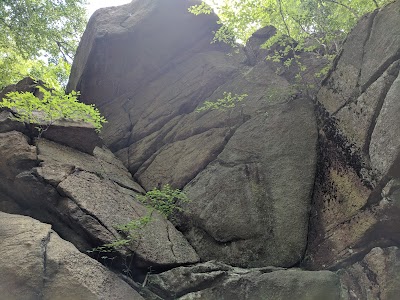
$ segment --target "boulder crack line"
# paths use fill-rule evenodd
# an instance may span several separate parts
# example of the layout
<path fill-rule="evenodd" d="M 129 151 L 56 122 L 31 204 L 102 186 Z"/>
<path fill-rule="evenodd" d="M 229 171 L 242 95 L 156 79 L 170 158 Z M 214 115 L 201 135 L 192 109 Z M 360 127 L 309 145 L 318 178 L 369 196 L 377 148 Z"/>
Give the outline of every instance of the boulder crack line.
<path fill-rule="evenodd" d="M 43 268 L 42 281 L 42 285 L 40 290 L 39 299 L 44 299 L 45 297 L 44 293 L 45 291 L 46 283 L 48 279 L 47 264 L 48 264 L 47 257 L 47 247 L 49 242 L 50 242 L 52 231 L 50 230 L 46 236 L 46 237 L 41 240 L 40 247 L 42 257 L 43 261 Z"/>

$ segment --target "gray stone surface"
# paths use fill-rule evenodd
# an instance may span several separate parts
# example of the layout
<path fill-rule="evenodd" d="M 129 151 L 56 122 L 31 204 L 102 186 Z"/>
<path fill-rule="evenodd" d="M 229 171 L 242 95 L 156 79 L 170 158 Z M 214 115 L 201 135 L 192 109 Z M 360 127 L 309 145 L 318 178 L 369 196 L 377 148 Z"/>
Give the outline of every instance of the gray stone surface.
<path fill-rule="evenodd" d="M 2 299 L 13 300 L 38 299 L 65 300 L 69 299 L 80 300 L 100 299 L 107 300 L 127 299 L 136 300 L 144 299 L 125 282 L 98 262 L 77 250 L 72 244 L 62 239 L 52 230 L 50 225 L 42 223 L 29 217 L 7 214 L 0 212 L 0 244 L 2 251 L 0 258 L 0 294 Z"/>
<path fill-rule="evenodd" d="M 19 132 L 15 131 L 10 131 L 12 132 L 0 133 L 0 151 L 1 155 L 0 166 L 0 173 L 3 181 L 8 180 L 13 180 L 19 173 L 28 168 L 36 166 L 38 164 L 37 159 L 36 147 L 32 146 L 28 143 L 29 139 L 23 134 Z"/>
<path fill-rule="evenodd" d="M 111 243 L 122 236 L 114 227 L 148 215 L 148 209 L 136 200 L 138 193 L 143 192 L 142 187 L 132 180 L 131 175 L 109 150 L 97 147 L 92 155 L 43 139 L 38 140 L 37 147 L 28 144 L 28 138 L 19 132 L 14 131 L 0 134 L 0 155 L 5 158 L 0 165 L 0 194 L 6 195 L 7 199 L 1 205 L 5 210 L 29 215 L 53 225 L 56 231 L 64 238 L 72 242 L 83 252 L 104 244 Z M 198 262 L 198 256 L 182 235 L 170 222 L 154 211 L 150 222 L 141 230 L 136 232 L 137 236 L 128 247 L 115 254 L 132 261 L 132 268 L 154 266 L 170 266 Z"/>
<path fill-rule="evenodd" d="M 78 171 L 69 176 L 57 186 L 57 190 L 62 194 L 66 196 L 83 211 L 89 216 L 95 216 L 99 224 L 94 227 L 81 221 L 80 225 L 86 228 L 94 237 L 104 235 L 104 243 L 112 243 L 119 235 L 116 230 L 115 226 L 128 223 L 133 220 L 138 220 L 148 214 L 148 210 L 142 204 L 135 202 L 135 198 L 127 191 L 109 181 L 105 181 L 94 174 L 83 171 Z M 198 256 L 179 232 L 178 233 L 171 223 L 154 211 L 151 214 L 151 220 L 145 227 L 134 232 L 135 238 L 128 247 L 135 253 L 134 262 L 143 266 L 150 266 L 177 265 L 185 263 L 192 263 L 198 261 Z M 74 217 L 73 209 L 69 211 L 70 216 Z"/>
<path fill-rule="evenodd" d="M 373 131 L 369 148 L 372 166 L 378 170 L 380 174 L 385 175 L 389 173 L 390 169 L 394 169 L 393 172 L 397 171 L 399 174 L 400 166 L 400 106 L 400 76 L 398 76 L 388 92 L 384 101 L 382 108 L 376 121 L 376 125 Z"/>
<path fill-rule="evenodd" d="M 332 272 L 326 271 L 310 272 L 297 269 L 285 270 L 268 267 L 264 268 L 248 269 L 233 268 L 233 267 L 212 261 L 189 267 L 181 267 L 156 275 L 149 276 L 149 287 L 155 291 L 165 299 L 195 299 L 218 300 L 225 299 L 240 300 L 244 299 L 249 300 L 258 299 L 273 300 L 302 299 L 306 300 L 319 299 L 339 300 L 341 289 L 338 276 Z"/>
<path fill-rule="evenodd" d="M 384 70 L 388 68 L 392 63 L 400 58 L 400 52 L 399 48 L 400 42 L 400 27 L 398 26 L 400 18 L 400 1 L 395 1 L 392 3 L 382 8 L 376 15 L 373 20 L 373 24 L 368 32 L 368 38 L 364 47 L 364 52 L 361 71 L 359 79 L 359 85 L 363 91 L 382 74 Z"/>
<path fill-rule="evenodd" d="M 341 279 L 347 299 L 363 299 L 368 300 L 372 299 L 391 300 L 398 299 L 400 291 L 400 250 L 396 247 L 380 248 L 379 247 L 373 249 L 360 261 L 338 272 Z"/>
<path fill-rule="evenodd" d="M 315 185 L 307 252 L 305 261 L 308 268 L 317 269 L 333 267 L 337 268 L 357 259 L 375 247 L 398 245 L 400 233 L 398 223 L 400 212 L 395 201 L 390 201 L 385 198 L 384 191 L 390 183 L 400 178 L 400 125 L 399 121 L 400 109 L 399 101 L 400 41 L 400 2 L 396 1 L 362 18 L 346 39 L 343 52 L 337 58 L 332 71 L 324 82 L 318 95 L 318 115 L 320 131 L 319 140 L 319 158 Z"/>
<path fill-rule="evenodd" d="M 203 260 L 223 257 L 224 261 L 243 266 L 271 264 L 289 266 L 299 262 L 304 251 L 309 205 L 316 160 L 316 129 L 313 106 L 302 95 L 295 95 L 290 85 L 294 83 L 295 72 L 284 71 L 282 76 L 277 75 L 277 64 L 268 63 L 261 57 L 266 53 L 258 47 L 271 36 L 273 28 L 265 28 L 256 33 L 246 49 L 240 46 L 237 53 L 219 43 L 210 44 L 213 30 L 217 28 L 215 15 L 195 16 L 187 12 L 187 4 L 177 0 L 167 2 L 136 0 L 122 7 L 101 10 L 93 16 L 82 39 L 72 70 L 68 88 L 80 90 L 84 102 L 95 103 L 108 119 L 102 135 L 106 144 L 121 159 L 137 181 L 147 190 L 167 184 L 182 189 L 194 180 L 187 189 L 193 203 L 186 207 L 187 214 L 179 226 L 201 254 Z M 224 98 L 227 92 L 233 96 L 247 94 L 243 101 L 231 109 L 197 112 L 205 101 L 217 101 Z M 321 68 L 324 63 L 311 54 L 300 54 L 302 62 L 313 70 Z M 286 249 L 284 235 L 289 235 L 294 241 Z M 225 156 L 235 154 L 236 146 L 240 161 Z M 264 248 L 259 242 L 265 240 L 268 246 Z M 241 216 L 243 207 L 248 216 Z M 232 191 L 235 197 L 229 202 Z"/>
<path fill-rule="evenodd" d="M 204 260 L 217 259 L 233 265 L 244 266 L 262 266 L 269 265 L 290 267 L 301 259 L 306 242 L 309 201 L 313 185 L 316 157 L 315 149 L 317 132 L 311 104 L 304 99 L 298 99 L 291 103 L 272 108 L 264 114 L 250 120 L 239 127 L 215 162 L 211 164 L 186 186 L 185 190 L 192 202 L 185 204 L 181 224 L 189 240 Z"/>

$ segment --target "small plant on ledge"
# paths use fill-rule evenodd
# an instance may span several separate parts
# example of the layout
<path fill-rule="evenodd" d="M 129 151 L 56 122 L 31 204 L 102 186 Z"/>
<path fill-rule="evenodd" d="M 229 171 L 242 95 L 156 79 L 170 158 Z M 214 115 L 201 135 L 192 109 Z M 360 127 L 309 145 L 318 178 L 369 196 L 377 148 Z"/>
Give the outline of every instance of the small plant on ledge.
<path fill-rule="evenodd" d="M 190 201 L 185 193 L 179 189 L 173 189 L 168 183 L 159 189 L 155 188 L 149 191 L 144 195 L 138 196 L 137 200 L 144 204 L 148 207 L 148 213 L 140 218 L 131 221 L 125 224 L 115 226 L 115 228 L 126 237 L 117 239 L 111 243 L 105 244 L 86 252 L 111 252 L 128 246 L 137 238 L 139 231 L 151 222 L 152 214 L 155 210 L 168 219 L 174 212 L 182 211 L 182 209 L 177 203 L 178 201 L 184 203 L 190 202 Z"/>
<path fill-rule="evenodd" d="M 43 97 L 38 98 L 29 92 L 11 92 L 7 94 L 0 103 L 0 108 L 8 108 L 14 113 L 14 120 L 28 124 L 36 124 L 38 129 L 40 138 L 43 132 L 45 131 L 57 121 L 63 119 L 67 120 L 87 122 L 93 125 L 96 131 L 100 131 L 102 125 L 106 120 L 95 106 L 82 103 L 78 101 L 79 93 L 74 91 L 68 94 L 61 90 L 38 86 L 39 91 Z"/>
<path fill-rule="evenodd" d="M 222 110 L 231 109 L 235 107 L 239 103 L 243 101 L 248 95 L 246 94 L 240 94 L 242 95 L 234 94 L 233 96 L 231 92 L 224 92 L 223 94 L 223 98 L 219 99 L 218 98 L 215 102 L 211 101 L 205 101 L 202 106 L 196 109 L 195 111 L 197 112 L 201 112 L 209 110 L 215 110 L 219 109 Z"/>
<path fill-rule="evenodd" d="M 182 208 L 178 206 L 177 202 L 186 203 L 190 201 L 185 193 L 179 189 L 174 189 L 168 184 L 161 187 L 161 189 L 155 188 L 149 191 L 144 195 L 138 197 L 138 200 L 144 204 L 156 210 L 167 218 L 172 215 L 176 211 L 182 211 Z"/>

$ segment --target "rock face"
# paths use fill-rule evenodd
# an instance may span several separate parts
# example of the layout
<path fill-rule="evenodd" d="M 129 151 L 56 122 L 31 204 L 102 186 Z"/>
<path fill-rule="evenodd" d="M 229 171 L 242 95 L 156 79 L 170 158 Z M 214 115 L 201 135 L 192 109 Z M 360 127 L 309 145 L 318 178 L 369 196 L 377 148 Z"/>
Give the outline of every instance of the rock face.
<path fill-rule="evenodd" d="M 219 299 L 381 299 L 397 299 L 400 291 L 400 220 L 400 1 L 395 2 L 362 18 L 344 43 L 343 49 L 318 91 L 292 92 L 297 70 L 283 68 L 282 63 L 263 60 L 270 50 L 260 49 L 260 45 L 274 34 L 274 28 L 266 27 L 256 32 L 245 47 L 239 47 L 237 54 L 221 44 L 210 44 L 216 20 L 214 15 L 196 17 L 187 12 L 190 0 L 134 0 L 128 5 L 100 10 L 91 18 L 74 62 L 68 88 L 81 91 L 83 101 L 96 104 L 108 120 L 102 135 L 105 145 L 92 128 L 80 123 L 59 122 L 37 141 L 34 128 L 15 122 L 11 111 L 0 111 L 0 244 L 4 252 L 0 257 L 0 294 L 8 299 Z M 137 201 L 140 194 L 166 184 L 185 190 L 190 200 L 169 220 Z M 100 253 L 93 248 L 125 239 L 128 234 L 118 230 L 118 225 L 130 223 L 137 225 L 128 244 L 111 252 Z M 311 53 L 299 53 L 300 59 L 311 71 L 304 75 L 305 84 L 313 83 L 313 73 L 326 64 Z M 0 93 L 0 98 L 8 91 L 22 90 L 37 93 L 37 83 L 28 78 Z M 200 110 L 206 101 L 220 102 L 228 99 L 239 100 L 234 107 L 214 110 Z M 121 274 L 108 272 L 105 266 Z"/>
<path fill-rule="evenodd" d="M 36 141 L 35 145 L 31 144 L 31 138 L 16 130 L 21 127 L 17 124 L 13 131 L 0 133 L 0 154 L 2 158 L 0 165 L 0 194 L 2 198 L 0 205 L 2 211 L 32 216 L 38 220 L 51 224 L 61 237 L 73 243 L 80 250 L 85 252 L 103 244 L 110 244 L 124 236 L 114 228 L 118 225 L 126 224 L 134 220 L 140 220 L 150 214 L 150 222 L 135 232 L 135 238 L 126 248 L 111 254 L 108 259 L 113 259 L 116 268 L 122 268 L 125 261 L 129 260 L 131 265 L 123 269 L 135 269 L 136 275 L 140 275 L 140 269 L 165 267 L 197 262 L 199 257 L 180 232 L 168 221 L 156 212 L 151 212 L 136 200 L 137 195 L 144 193 L 143 188 L 133 180 L 131 175 L 106 147 L 95 147 L 92 155 L 42 138 Z M 75 131 L 70 127 L 62 127 L 66 137 L 69 131 Z M 0 128 L 4 128 L 1 123 Z"/>
<path fill-rule="evenodd" d="M 307 300 L 316 299 L 326 299 L 333 300 L 340 299 L 341 289 L 339 278 L 335 273 L 328 271 L 321 271 L 315 272 L 296 270 L 298 269 L 287 270 L 275 268 L 240 269 L 212 261 L 190 267 L 181 267 L 156 275 L 149 276 L 149 287 L 155 291 L 164 299 L 205 299 L 209 300 L 226 299 L 247 299 L 251 300 L 260 299 L 270 300 L 285 299 L 302 299 Z"/>
<path fill-rule="evenodd" d="M 6 163 L 1 166 L 0 173 L 3 179 L 0 185 L 0 190 L 22 207 L 28 210 L 30 215 L 42 221 L 51 223 L 54 227 L 63 237 L 73 242 L 80 250 L 85 251 L 103 244 L 111 243 L 120 237 L 114 226 L 128 223 L 132 220 L 139 219 L 148 213 L 146 208 L 141 204 L 135 201 L 135 196 L 142 191 L 141 187 L 131 179 L 130 175 L 122 165 L 106 150 L 97 147 L 93 156 L 78 151 L 43 139 L 39 141 L 37 147 L 28 144 L 26 136 L 16 131 L 0 134 L 0 147 L 2 157 L 7 158 Z M 180 233 L 171 224 L 154 211 L 151 222 L 138 234 L 138 239 L 129 247 L 132 252 L 123 254 L 128 257 L 136 253 L 133 263 L 142 267 L 153 266 L 174 265 L 198 261 L 197 255 Z"/>
<path fill-rule="evenodd" d="M 180 224 L 193 224 L 185 231 L 187 237 L 203 259 L 217 259 L 234 265 L 255 267 L 266 265 L 291 266 L 301 259 L 304 249 L 304 239 L 308 232 L 307 223 L 309 201 L 313 184 L 316 159 L 314 152 L 316 136 L 312 105 L 304 100 L 266 110 L 269 115 L 259 115 L 251 119 L 238 128 L 221 153 L 214 162 L 209 165 L 192 181 L 184 188 L 193 201 L 184 206 L 184 217 Z M 285 242 L 290 240 L 290 246 Z"/>
<path fill-rule="evenodd" d="M 48 299 L 74 299 L 78 300 L 99 299 L 109 300 L 122 299 L 139 300 L 143 298 L 125 282 L 98 262 L 77 250 L 72 244 L 63 240 L 52 230 L 50 225 L 42 223 L 29 217 L 5 214 L 0 211 L 0 244 L 2 251 L 0 258 L 0 267 L 1 271 L 0 288 L 1 298 L 9 300 Z"/>
<path fill-rule="evenodd" d="M 397 299 L 400 291 L 400 250 L 396 247 L 391 247 L 387 248 L 375 248 L 359 262 L 340 271 L 339 273 L 342 283 L 345 288 L 347 299 Z"/>
<path fill-rule="evenodd" d="M 374 247 L 399 245 L 400 239 L 399 223 L 400 215 L 399 204 L 400 152 L 399 94 L 400 88 L 400 2 L 398 1 L 361 19 L 346 40 L 343 51 L 336 61 L 331 74 L 327 77 L 318 94 L 319 109 L 320 143 L 320 152 L 311 218 L 307 266 L 316 269 L 340 266 L 349 261 L 353 261 L 366 254 Z"/>
<path fill-rule="evenodd" d="M 302 95 L 294 95 L 289 90 L 294 76 L 289 72 L 278 77 L 275 65 L 264 61 L 266 54 L 258 47 L 272 35 L 273 29 L 267 28 L 255 34 L 245 51 L 240 48 L 239 54 L 229 53 L 228 47 L 210 43 L 215 25 L 216 16 L 196 17 L 187 12 L 188 3 L 180 0 L 165 1 L 159 0 L 152 1 L 136 0 L 124 6 L 101 10 L 93 16 L 84 35 L 73 66 L 68 88 L 81 91 L 83 101 L 96 104 L 108 120 L 102 135 L 107 145 L 124 163 L 137 181 L 147 190 L 167 184 L 185 190 L 192 201 L 185 208 L 185 213 L 176 218 L 178 228 L 182 230 L 203 260 L 216 259 L 243 267 L 261 265 L 290 266 L 298 263 L 304 252 L 307 238 L 308 214 L 315 172 L 317 132 L 313 105 Z M 224 99 L 227 93 L 234 97 L 247 94 L 244 101 L 232 109 L 197 112 L 204 102 Z M 305 63 L 322 66 L 323 62 L 304 57 Z M 286 242 L 289 235 L 292 241 L 289 247 Z"/>

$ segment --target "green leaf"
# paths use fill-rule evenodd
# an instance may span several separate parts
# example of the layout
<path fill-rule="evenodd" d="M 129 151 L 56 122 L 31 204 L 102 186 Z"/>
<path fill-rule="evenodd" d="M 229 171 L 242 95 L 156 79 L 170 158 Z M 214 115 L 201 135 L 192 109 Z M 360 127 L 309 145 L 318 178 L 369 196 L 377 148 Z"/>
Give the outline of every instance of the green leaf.
<path fill-rule="evenodd" d="M 30 124 L 44 124 L 47 126 L 51 126 L 57 120 L 65 119 L 69 120 L 86 122 L 91 124 L 98 130 L 102 129 L 102 124 L 106 122 L 105 118 L 100 114 L 99 110 L 92 105 L 89 105 L 79 102 L 77 98 L 80 93 L 73 91 L 69 94 L 65 94 L 63 90 L 59 89 L 50 89 L 50 87 L 43 88 L 45 87 L 38 86 L 39 90 L 43 96 L 41 100 L 29 92 L 13 92 L 6 94 L 2 102 L 0 102 L 0 108 L 9 108 L 15 112 L 15 119 L 18 121 Z"/>

